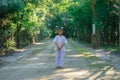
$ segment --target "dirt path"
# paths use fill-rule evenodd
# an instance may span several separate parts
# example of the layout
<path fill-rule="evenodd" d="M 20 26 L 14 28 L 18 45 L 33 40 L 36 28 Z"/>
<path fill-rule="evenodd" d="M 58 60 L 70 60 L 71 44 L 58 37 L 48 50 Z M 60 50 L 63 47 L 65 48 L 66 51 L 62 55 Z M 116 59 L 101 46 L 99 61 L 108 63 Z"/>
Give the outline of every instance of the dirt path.
<path fill-rule="evenodd" d="M 116 71 L 113 67 L 109 65 L 104 61 L 103 61 L 96 57 L 94 55 L 80 47 L 79 46 L 77 43 L 70 40 L 68 44 L 66 46 L 66 51 L 65 64 L 65 68 L 61 69 L 56 69 L 54 63 L 54 44 L 50 44 L 53 42 L 50 40 L 49 41 L 45 41 L 39 44 L 37 44 L 33 46 L 32 47 L 33 50 L 32 53 L 25 57 L 19 60 L 9 64 L 0 69 L 0 80 L 119 80 L 120 78 L 120 72 Z"/>

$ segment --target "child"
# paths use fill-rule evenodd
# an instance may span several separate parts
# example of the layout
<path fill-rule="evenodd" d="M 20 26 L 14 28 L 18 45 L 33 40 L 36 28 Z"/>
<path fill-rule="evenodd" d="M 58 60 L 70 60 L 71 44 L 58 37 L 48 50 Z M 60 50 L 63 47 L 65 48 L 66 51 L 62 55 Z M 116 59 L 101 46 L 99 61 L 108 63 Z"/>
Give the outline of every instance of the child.
<path fill-rule="evenodd" d="M 56 65 L 57 67 L 55 68 L 63 68 L 64 64 L 64 61 L 65 49 L 64 45 L 68 42 L 67 41 L 65 37 L 65 36 L 62 35 L 63 31 L 62 28 L 58 28 L 57 30 L 58 36 L 57 34 L 53 41 L 55 44 L 55 59 Z"/>

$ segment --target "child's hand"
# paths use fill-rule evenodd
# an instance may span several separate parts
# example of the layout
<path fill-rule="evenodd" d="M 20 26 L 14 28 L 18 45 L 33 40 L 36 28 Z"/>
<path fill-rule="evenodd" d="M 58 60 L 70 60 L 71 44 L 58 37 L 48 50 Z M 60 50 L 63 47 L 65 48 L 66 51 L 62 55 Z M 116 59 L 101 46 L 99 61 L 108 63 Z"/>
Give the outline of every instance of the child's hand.
<path fill-rule="evenodd" d="M 61 48 L 62 47 L 57 47 L 60 52 Z"/>
<path fill-rule="evenodd" d="M 58 46 L 58 50 L 61 50 L 65 44 L 64 42 L 61 46 Z"/>

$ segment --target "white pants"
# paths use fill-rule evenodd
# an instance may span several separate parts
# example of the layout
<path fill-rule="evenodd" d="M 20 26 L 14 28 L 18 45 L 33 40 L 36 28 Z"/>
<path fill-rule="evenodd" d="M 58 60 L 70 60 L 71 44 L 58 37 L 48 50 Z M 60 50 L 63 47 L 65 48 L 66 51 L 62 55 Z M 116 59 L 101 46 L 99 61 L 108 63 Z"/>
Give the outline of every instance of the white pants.
<path fill-rule="evenodd" d="M 64 62 L 65 50 L 61 49 L 59 52 L 59 50 L 55 50 L 55 60 L 56 66 L 60 66 L 63 67 L 64 66 Z"/>

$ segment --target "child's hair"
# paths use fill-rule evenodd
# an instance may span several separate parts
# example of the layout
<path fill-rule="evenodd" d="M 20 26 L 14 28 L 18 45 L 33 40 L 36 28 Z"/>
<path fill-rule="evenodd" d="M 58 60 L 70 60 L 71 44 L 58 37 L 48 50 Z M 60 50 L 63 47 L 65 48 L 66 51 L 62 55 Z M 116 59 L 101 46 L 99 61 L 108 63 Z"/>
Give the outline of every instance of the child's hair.
<path fill-rule="evenodd" d="M 62 27 L 58 27 L 57 30 L 63 30 L 63 28 Z"/>

